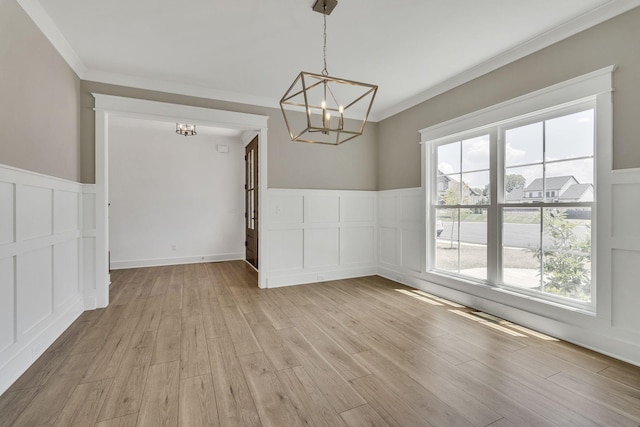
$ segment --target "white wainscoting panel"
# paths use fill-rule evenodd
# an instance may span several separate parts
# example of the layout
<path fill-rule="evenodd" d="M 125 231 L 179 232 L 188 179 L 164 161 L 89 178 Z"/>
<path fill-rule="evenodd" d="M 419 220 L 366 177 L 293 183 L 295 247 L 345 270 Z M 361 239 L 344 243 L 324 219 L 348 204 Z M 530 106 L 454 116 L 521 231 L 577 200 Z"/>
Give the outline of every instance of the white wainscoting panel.
<path fill-rule="evenodd" d="M 80 269 L 79 262 L 79 240 L 75 239 L 62 242 L 53 246 L 53 270 L 54 274 L 53 281 L 53 286 L 54 308 L 59 308 L 69 301 L 81 291 L 79 288 L 79 273 Z"/>
<path fill-rule="evenodd" d="M 17 272 L 18 282 L 17 297 L 18 331 L 19 335 L 24 335 L 46 318 L 52 313 L 53 301 L 53 286 L 52 247 L 46 247 L 21 254 L 18 258 Z"/>
<path fill-rule="evenodd" d="M 378 229 L 379 235 L 379 262 L 380 264 L 394 267 L 398 265 L 398 255 L 399 251 L 398 244 L 398 231 L 396 227 L 391 227 L 380 225 Z"/>
<path fill-rule="evenodd" d="M 0 245 L 14 242 L 14 183 L 0 182 Z"/>
<path fill-rule="evenodd" d="M 335 223 L 339 222 L 340 212 L 340 197 L 332 196 L 309 195 L 311 196 L 304 197 L 304 223 Z"/>
<path fill-rule="evenodd" d="M 275 287 L 370 275 L 376 273 L 376 192 L 369 191 L 314 190 L 269 189 L 268 194 L 268 215 L 264 232 L 268 233 L 267 252 L 264 256 L 268 287 Z"/>
<path fill-rule="evenodd" d="M 612 233 L 612 237 L 617 239 L 624 238 L 631 238 L 640 239 L 640 226 L 638 226 L 638 218 L 640 211 L 640 184 L 628 183 L 620 183 L 612 185 L 612 224 L 613 228 Z"/>
<path fill-rule="evenodd" d="M 269 271 L 274 272 L 285 272 L 291 270 L 299 270 L 303 268 L 303 239 L 304 232 L 300 229 L 279 229 L 270 232 L 268 252 L 269 264 Z"/>
<path fill-rule="evenodd" d="M 340 220 L 343 222 L 370 222 L 374 221 L 375 215 L 375 206 L 376 198 L 372 195 L 346 195 L 340 198 Z"/>
<path fill-rule="evenodd" d="M 339 251 L 340 239 L 339 230 L 336 226 L 331 228 L 308 228 L 304 230 L 304 264 L 305 268 L 325 267 L 331 267 L 336 268 L 339 264 Z"/>
<path fill-rule="evenodd" d="M 270 192 L 270 200 L 267 220 L 268 224 L 302 224 L 304 220 L 304 197 L 301 195 L 275 194 L 271 196 Z"/>
<path fill-rule="evenodd" d="M 355 226 L 353 227 L 345 227 L 340 230 L 340 264 L 345 265 L 359 264 L 370 265 L 376 263 L 375 256 L 375 229 L 371 227 L 365 226 L 359 227 Z"/>
<path fill-rule="evenodd" d="M 383 191 L 379 192 L 378 199 L 379 223 L 379 266 L 399 271 L 405 269 L 417 272 L 421 272 L 424 254 L 423 217 L 424 213 L 422 189 L 417 188 Z"/>
<path fill-rule="evenodd" d="M 81 184 L 14 168 L 0 165 L 0 393 L 4 392 L 83 311 L 82 287 L 80 281 L 82 265 L 79 249 L 81 237 Z"/>
<path fill-rule="evenodd" d="M 614 249 L 612 253 L 612 269 L 613 275 L 612 300 L 614 309 L 612 319 L 612 325 L 637 334 L 640 323 L 639 315 L 640 291 L 640 283 L 638 280 L 638 267 L 640 264 L 640 251 L 634 251 Z M 632 287 L 628 284 L 634 284 Z"/>
<path fill-rule="evenodd" d="M 52 202 L 53 198 L 53 190 L 49 188 L 36 187 L 32 186 L 18 186 L 16 198 L 17 200 L 17 229 L 19 238 L 23 240 L 52 235 L 53 227 L 53 206 Z"/>
<path fill-rule="evenodd" d="M 15 292 L 15 282 L 14 267 L 15 257 L 7 257 L 0 260 L 0 338 L 0 353 L 15 343 L 15 308 L 14 304 Z"/>
<path fill-rule="evenodd" d="M 56 191 L 54 194 L 54 229 L 56 233 L 60 233 L 76 231 L 79 229 L 79 200 L 80 194 L 76 192 L 64 191 Z"/>

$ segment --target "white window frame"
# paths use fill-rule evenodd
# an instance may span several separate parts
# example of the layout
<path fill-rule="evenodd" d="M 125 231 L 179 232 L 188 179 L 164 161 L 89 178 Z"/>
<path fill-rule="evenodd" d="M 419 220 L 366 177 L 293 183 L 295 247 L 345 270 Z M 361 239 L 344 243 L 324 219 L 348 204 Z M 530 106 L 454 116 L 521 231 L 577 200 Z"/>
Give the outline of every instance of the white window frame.
<path fill-rule="evenodd" d="M 605 184 L 601 178 L 607 176 L 612 167 L 612 76 L 615 66 L 610 66 L 482 110 L 420 130 L 423 149 L 422 185 L 425 193 L 426 256 L 423 275 L 434 283 L 462 290 L 472 290 L 471 285 L 487 287 L 536 301 L 595 315 L 598 311 L 599 296 L 606 300 L 610 299 L 610 289 L 605 280 L 597 281 L 598 273 L 597 251 L 598 245 L 598 212 L 602 210 L 599 201 L 594 198 L 595 209 L 592 213 L 592 255 L 593 259 L 592 280 L 592 297 L 590 303 L 584 303 L 561 297 L 557 298 L 543 294 L 533 295 L 495 286 L 499 281 L 496 256 L 500 256 L 496 249 L 502 221 L 488 221 L 488 281 L 480 281 L 441 272 L 430 271 L 429 266 L 434 265 L 435 253 L 435 208 L 432 201 L 437 201 L 437 184 L 431 171 L 437 169 L 434 147 L 447 141 L 460 140 L 480 134 L 493 132 L 491 150 L 500 150 L 496 132 L 503 126 L 511 127 L 514 123 L 530 121 L 557 112 L 592 103 L 596 111 L 595 116 L 596 140 L 594 156 L 595 175 L 594 180 L 595 198 L 599 194 L 598 189 Z M 504 164 L 502 160 L 503 153 L 493 151 L 491 155 L 491 201 L 488 217 L 497 215 L 502 196 L 498 189 L 503 183 L 497 181 L 497 169 Z"/>

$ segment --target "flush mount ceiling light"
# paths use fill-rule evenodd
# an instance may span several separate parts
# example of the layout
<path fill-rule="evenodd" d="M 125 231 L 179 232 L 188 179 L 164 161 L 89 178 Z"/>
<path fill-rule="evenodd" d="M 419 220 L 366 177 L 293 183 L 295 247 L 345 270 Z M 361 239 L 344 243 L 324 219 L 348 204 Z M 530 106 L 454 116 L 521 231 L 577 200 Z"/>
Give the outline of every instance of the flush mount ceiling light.
<path fill-rule="evenodd" d="M 298 75 L 290 87 L 280 101 L 281 109 L 292 141 L 338 145 L 362 134 L 377 91 L 378 86 L 329 76 L 327 69 L 326 50 L 326 16 L 330 14 L 337 4 L 337 0 L 317 0 L 312 9 L 323 14 L 323 53 L 324 67 L 321 74 L 302 72 Z"/>
<path fill-rule="evenodd" d="M 180 134 L 186 137 L 187 136 L 192 136 L 197 135 L 196 129 L 196 125 L 194 124 L 190 124 L 176 123 L 176 133 Z"/>

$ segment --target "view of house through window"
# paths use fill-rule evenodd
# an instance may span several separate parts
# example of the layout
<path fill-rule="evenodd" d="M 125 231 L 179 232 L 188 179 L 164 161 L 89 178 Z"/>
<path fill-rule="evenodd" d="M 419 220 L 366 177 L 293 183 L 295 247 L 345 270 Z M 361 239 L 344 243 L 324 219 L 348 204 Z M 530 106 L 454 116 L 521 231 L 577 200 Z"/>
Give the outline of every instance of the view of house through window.
<path fill-rule="evenodd" d="M 514 121 L 489 129 L 485 134 L 441 142 L 433 148 L 437 167 L 431 174 L 436 190 L 432 201 L 435 214 L 435 226 L 431 236 L 435 241 L 435 256 L 429 269 L 507 288 L 524 293 L 589 303 L 592 295 L 592 252 L 591 241 L 594 204 L 594 179 L 595 111 L 593 106 L 583 106 L 542 115 L 522 121 Z M 489 240 L 489 229 L 497 231 Z M 497 195 L 491 194 L 490 188 L 497 188 Z M 497 165 L 495 171 L 491 170 L 490 164 Z"/>

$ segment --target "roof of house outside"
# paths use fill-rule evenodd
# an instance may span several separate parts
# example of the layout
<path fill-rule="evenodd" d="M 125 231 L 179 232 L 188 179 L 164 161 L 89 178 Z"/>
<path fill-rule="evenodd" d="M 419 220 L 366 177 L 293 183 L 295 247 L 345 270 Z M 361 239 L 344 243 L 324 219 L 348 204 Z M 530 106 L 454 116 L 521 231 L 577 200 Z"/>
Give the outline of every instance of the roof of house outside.
<path fill-rule="evenodd" d="M 524 198 L 524 189 L 520 188 L 515 188 L 510 192 L 506 194 L 506 200 L 509 201 L 519 201 Z"/>
<path fill-rule="evenodd" d="M 579 182 L 572 176 L 561 176 L 559 177 L 554 177 L 546 178 L 546 185 L 545 190 L 558 190 L 564 187 L 569 180 L 573 180 L 575 185 Z M 543 191 L 543 178 L 537 178 L 528 185 L 525 189 L 525 191 Z"/>
<path fill-rule="evenodd" d="M 564 200 L 565 199 L 578 199 L 583 196 L 584 193 L 589 189 L 593 187 L 592 184 L 574 184 L 567 189 L 561 196 L 560 198 Z"/>

